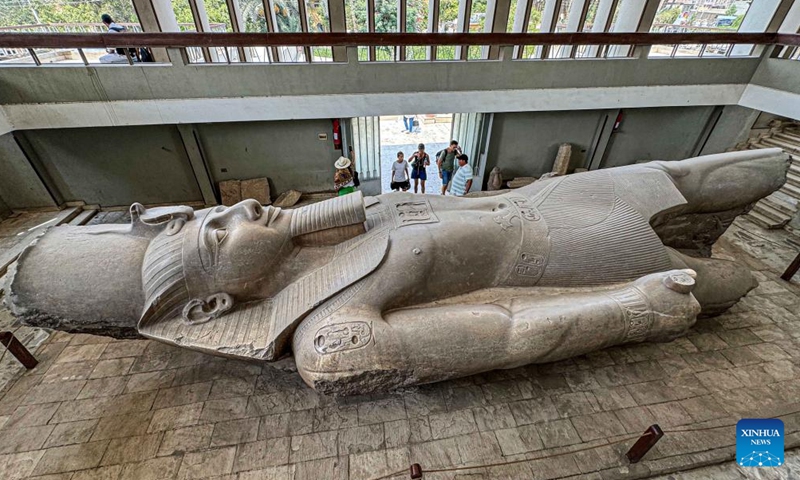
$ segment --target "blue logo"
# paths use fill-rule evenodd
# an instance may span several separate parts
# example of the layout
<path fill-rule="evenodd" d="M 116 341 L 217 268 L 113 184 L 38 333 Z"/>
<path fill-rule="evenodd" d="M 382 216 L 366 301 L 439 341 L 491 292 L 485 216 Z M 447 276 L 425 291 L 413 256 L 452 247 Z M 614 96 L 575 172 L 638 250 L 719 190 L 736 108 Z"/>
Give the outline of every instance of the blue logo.
<path fill-rule="evenodd" d="M 737 440 L 736 447 L 737 463 L 743 467 L 778 467 L 784 464 L 784 423 L 778 419 L 742 419 L 737 424 Z"/>

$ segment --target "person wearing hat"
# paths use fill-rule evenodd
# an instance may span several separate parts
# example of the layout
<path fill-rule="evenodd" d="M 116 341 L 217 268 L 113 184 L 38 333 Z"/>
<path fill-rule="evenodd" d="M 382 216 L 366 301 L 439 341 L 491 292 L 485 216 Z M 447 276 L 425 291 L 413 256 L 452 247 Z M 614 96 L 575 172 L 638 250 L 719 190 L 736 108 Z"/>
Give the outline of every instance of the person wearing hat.
<path fill-rule="evenodd" d="M 425 183 L 427 178 L 426 167 L 430 165 L 430 157 L 425 151 L 425 145 L 421 142 L 418 146 L 418 150 L 412 154 L 410 164 L 412 167 L 411 178 L 414 179 L 414 193 L 418 193 L 418 185 L 421 181 L 422 191 L 423 195 L 425 192 Z"/>
<path fill-rule="evenodd" d="M 334 175 L 334 186 L 338 196 L 346 195 L 355 191 L 354 175 L 351 168 L 352 162 L 347 157 L 340 157 L 334 164 L 336 171 Z"/>

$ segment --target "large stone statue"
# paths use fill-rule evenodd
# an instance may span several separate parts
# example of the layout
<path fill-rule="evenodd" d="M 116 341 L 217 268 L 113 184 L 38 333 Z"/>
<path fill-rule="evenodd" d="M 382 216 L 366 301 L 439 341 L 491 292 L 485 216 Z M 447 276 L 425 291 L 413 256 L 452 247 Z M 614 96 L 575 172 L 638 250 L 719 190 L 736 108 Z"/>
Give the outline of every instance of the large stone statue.
<path fill-rule="evenodd" d="M 710 247 L 736 216 L 783 184 L 788 166 L 787 155 L 776 149 L 720 154 L 673 162 L 655 162 L 551 178 L 498 195 L 473 198 L 395 193 L 365 198 L 357 193 L 291 210 L 262 206 L 253 200 L 197 211 L 184 207 L 146 209 L 137 204 L 131 206 L 132 224 L 53 228 L 24 252 L 10 276 L 8 298 L 12 311 L 30 325 L 123 337 L 142 336 L 218 355 L 269 361 L 293 352 L 299 372 L 309 385 L 326 394 L 359 394 L 562 359 L 618 344 L 670 340 L 687 332 L 699 315 L 722 313 L 757 284 L 747 269 L 735 263 L 709 257 Z"/>

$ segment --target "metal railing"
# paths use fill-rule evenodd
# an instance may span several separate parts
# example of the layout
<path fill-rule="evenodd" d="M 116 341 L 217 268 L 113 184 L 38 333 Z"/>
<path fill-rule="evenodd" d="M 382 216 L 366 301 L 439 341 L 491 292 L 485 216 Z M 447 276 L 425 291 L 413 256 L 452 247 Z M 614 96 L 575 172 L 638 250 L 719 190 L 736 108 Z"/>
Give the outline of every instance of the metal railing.
<path fill-rule="evenodd" d="M 794 52 L 800 44 L 800 34 L 715 32 L 651 33 L 424 33 L 198 33 L 194 32 L 172 33 L 18 33 L 0 32 L 0 48 L 26 50 L 37 65 L 43 63 L 37 58 L 41 49 L 77 50 L 85 64 L 89 63 L 83 51 L 90 49 L 110 51 L 114 49 L 167 48 L 185 52 L 187 64 L 202 59 L 187 52 L 209 49 L 215 53 L 212 63 L 309 63 L 330 62 L 333 58 L 325 54 L 337 47 L 373 48 L 387 51 L 387 61 L 406 61 L 396 54 L 405 48 L 416 46 L 454 46 L 483 52 L 479 57 L 469 57 L 465 60 L 501 60 L 509 58 L 508 49 L 536 45 L 535 53 L 525 59 L 547 59 L 555 47 L 591 46 L 598 49 L 597 57 L 621 56 L 608 54 L 616 47 L 625 46 L 625 56 L 631 56 L 635 46 L 674 45 L 780 45 L 795 49 L 788 58 L 794 58 Z M 490 46 L 502 47 L 497 58 L 488 58 L 485 53 Z M 132 56 L 126 53 L 128 63 L 134 63 Z M 572 49 L 573 54 L 565 58 L 579 58 Z M 436 61 L 453 60 L 436 57 Z"/>

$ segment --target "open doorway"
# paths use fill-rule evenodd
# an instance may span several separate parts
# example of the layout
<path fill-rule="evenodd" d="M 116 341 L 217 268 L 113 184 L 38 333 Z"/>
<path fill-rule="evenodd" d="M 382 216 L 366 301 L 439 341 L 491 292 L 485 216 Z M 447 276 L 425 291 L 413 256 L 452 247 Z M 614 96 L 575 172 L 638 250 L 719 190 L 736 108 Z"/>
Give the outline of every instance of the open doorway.
<path fill-rule="evenodd" d="M 397 161 L 397 152 L 403 152 L 407 162 L 421 143 L 425 145 L 425 152 L 429 155 L 431 164 L 426 170 L 427 176 L 424 193 L 420 188 L 417 193 L 441 194 L 441 182 L 435 162 L 435 154 L 448 145 L 451 139 L 453 114 L 418 114 L 413 116 L 410 133 L 402 115 L 394 116 L 381 116 L 379 124 L 380 128 L 380 139 L 381 193 L 391 192 L 390 186 L 392 174 L 392 162 Z M 414 192 L 414 180 L 410 179 L 410 192 Z"/>

